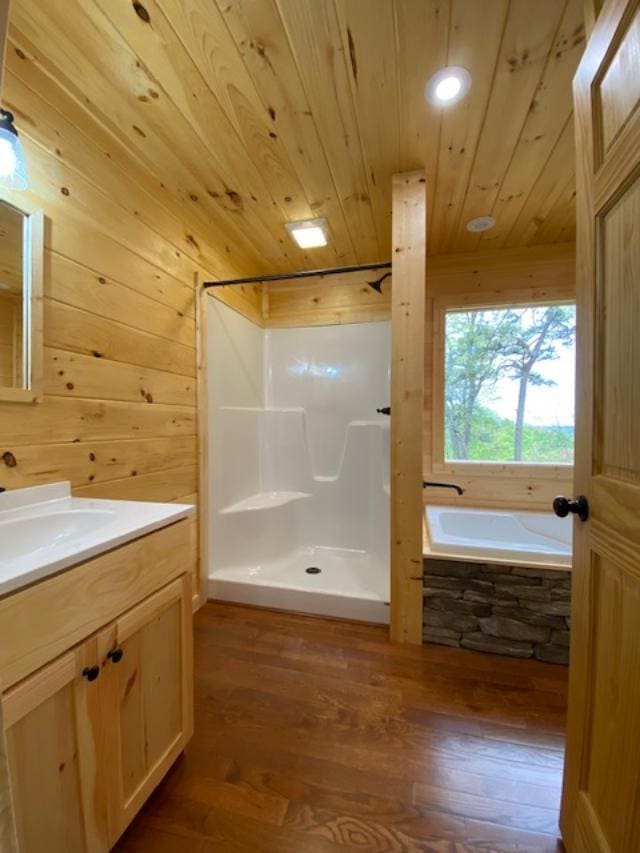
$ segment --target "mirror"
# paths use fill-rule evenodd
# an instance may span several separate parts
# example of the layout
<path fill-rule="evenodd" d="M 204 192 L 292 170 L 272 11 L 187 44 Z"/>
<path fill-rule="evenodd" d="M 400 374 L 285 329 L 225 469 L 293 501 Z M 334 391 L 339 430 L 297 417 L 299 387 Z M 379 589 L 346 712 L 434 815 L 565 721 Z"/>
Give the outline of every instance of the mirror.
<path fill-rule="evenodd" d="M 41 212 L 27 214 L 0 199 L 0 400 L 18 402 L 36 402 L 41 396 L 42 350 L 42 305 L 43 219 Z"/>

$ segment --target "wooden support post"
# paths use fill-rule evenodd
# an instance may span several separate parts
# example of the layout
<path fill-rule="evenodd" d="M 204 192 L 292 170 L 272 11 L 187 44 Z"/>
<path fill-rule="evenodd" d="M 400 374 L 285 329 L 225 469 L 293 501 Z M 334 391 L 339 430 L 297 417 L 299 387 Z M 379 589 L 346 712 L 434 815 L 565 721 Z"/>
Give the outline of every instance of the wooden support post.
<path fill-rule="evenodd" d="M 391 639 L 397 642 L 422 643 L 422 550 L 422 421 L 423 417 L 426 254 L 426 179 L 423 171 L 394 175 L 393 180 L 392 244 L 393 249 L 391 400 Z"/>

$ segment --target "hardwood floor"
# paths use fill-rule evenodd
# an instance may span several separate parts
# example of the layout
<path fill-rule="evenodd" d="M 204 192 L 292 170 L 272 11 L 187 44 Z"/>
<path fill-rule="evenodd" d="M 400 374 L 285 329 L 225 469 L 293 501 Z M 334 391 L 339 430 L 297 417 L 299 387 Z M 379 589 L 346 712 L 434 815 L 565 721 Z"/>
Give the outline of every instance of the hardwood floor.
<path fill-rule="evenodd" d="M 330 853 L 340 851 L 467 853 L 471 851 L 561 851 L 556 826 L 562 773 L 567 672 L 562 667 L 434 646 L 420 648 L 388 644 L 385 629 L 209 602 L 196 616 L 195 738 L 117 846 L 118 853 L 237 853 Z"/>

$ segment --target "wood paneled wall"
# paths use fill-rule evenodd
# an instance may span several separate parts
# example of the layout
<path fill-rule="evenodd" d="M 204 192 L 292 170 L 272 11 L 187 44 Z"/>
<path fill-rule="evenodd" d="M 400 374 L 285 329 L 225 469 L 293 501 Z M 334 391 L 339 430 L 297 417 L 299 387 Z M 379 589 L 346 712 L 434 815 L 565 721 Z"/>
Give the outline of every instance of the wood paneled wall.
<path fill-rule="evenodd" d="M 44 402 L 32 405 L 0 403 L 0 485 L 12 488 L 69 479 L 76 496 L 195 502 L 197 489 L 197 453 L 195 277 L 213 278 L 218 265 L 204 262 L 217 257 L 218 247 L 188 241 L 178 211 L 166 206 L 159 186 L 107 129 L 12 40 L 8 46 L 3 95 L 5 104 L 14 112 L 26 151 L 30 183 L 29 192 L 2 192 L 2 197 L 28 212 L 41 208 L 46 215 L 44 305 Z M 258 288 L 236 288 L 216 295 L 250 316 L 261 317 L 261 294 Z M 193 553 L 185 557 L 195 569 L 197 544 L 194 523 Z M 222 257 L 219 269 L 229 270 L 228 262 Z"/>
<path fill-rule="evenodd" d="M 425 389 L 423 451 L 423 471 L 426 479 L 458 482 L 465 490 L 464 497 L 457 497 L 453 491 L 425 490 L 424 499 L 429 502 L 481 506 L 501 506 L 526 509 L 549 509 L 553 497 L 560 493 L 571 494 L 573 471 L 565 466 L 463 465 L 447 465 L 447 471 L 438 471 L 433 452 L 435 430 L 442 429 L 437 413 L 440 409 L 434 396 L 438 378 L 434 376 L 434 357 L 437 344 L 434 334 L 434 325 L 437 303 L 445 296 L 479 307 L 486 298 L 488 305 L 504 299 L 504 305 L 532 297 L 536 300 L 572 299 L 575 295 L 575 246 L 568 244 L 555 245 L 438 257 L 428 263 L 425 344 Z"/>
<path fill-rule="evenodd" d="M 367 282 L 379 280 L 386 270 L 374 270 L 308 279 L 273 282 L 263 285 L 263 325 L 268 328 L 325 325 L 389 320 L 391 312 L 391 278 L 386 278 L 382 285 L 382 293 L 377 292 L 369 286 Z"/>

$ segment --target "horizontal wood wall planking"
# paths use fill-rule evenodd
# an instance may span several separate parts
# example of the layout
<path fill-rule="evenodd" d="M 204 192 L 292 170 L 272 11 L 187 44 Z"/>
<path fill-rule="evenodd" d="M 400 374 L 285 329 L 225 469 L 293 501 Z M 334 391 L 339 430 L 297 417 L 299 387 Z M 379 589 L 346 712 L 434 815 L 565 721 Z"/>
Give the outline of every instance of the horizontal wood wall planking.
<path fill-rule="evenodd" d="M 11 489 L 69 479 L 74 490 L 90 485 L 121 488 L 121 482 L 128 478 L 141 477 L 165 470 L 169 464 L 174 468 L 188 468 L 192 466 L 195 457 L 196 435 L 192 435 L 128 440 L 124 439 L 71 442 L 50 445 L 32 444 L 14 447 L 15 466 L 3 465 L 0 458 L 0 479 L 5 487 Z"/>
<path fill-rule="evenodd" d="M 29 212 L 42 208 L 46 217 L 44 285 L 44 400 L 37 404 L 0 403 L 0 484 L 9 489 L 68 479 L 77 495 L 122 499 L 197 502 L 197 401 L 196 397 L 195 274 L 204 279 L 244 274 L 226 245 L 203 239 L 208 229 L 193 230 L 189 204 L 170 202 L 159 181 L 120 143 L 118 136 L 91 114 L 89 102 L 72 96 L 44 67 L 13 43 L 10 50 L 5 103 L 14 108 L 26 152 L 31 187 L 26 193 L 3 191 L 0 197 Z M 242 287 L 219 294 L 221 299 L 254 319 L 261 316 L 262 295 L 259 287 Z M 192 531 L 186 560 L 197 587 L 197 535 Z"/>
<path fill-rule="evenodd" d="M 474 472 L 467 469 L 458 470 L 455 465 L 447 468 L 446 474 L 429 472 L 429 480 L 453 481 L 461 486 L 466 492 L 460 498 L 452 491 L 444 489 L 425 489 L 423 496 L 425 504 L 435 505 L 485 507 L 542 511 L 550 511 L 553 499 L 559 494 L 572 494 L 573 471 L 561 468 L 553 475 L 548 477 L 541 476 L 539 470 L 528 473 L 500 473 L 498 468 L 490 467 L 484 474 L 481 469 Z"/>
<path fill-rule="evenodd" d="M 453 463 L 444 466 L 433 452 L 441 443 L 441 404 L 437 397 L 442 380 L 434 375 L 437 312 L 449 299 L 457 305 L 476 307 L 502 300 L 532 298 L 536 301 L 545 300 L 571 299 L 575 297 L 575 246 L 568 244 L 556 244 L 548 246 L 497 250 L 489 252 L 444 256 L 429 259 L 427 278 L 427 303 L 425 323 L 425 396 L 423 426 L 423 472 L 426 479 L 458 482 L 466 491 L 461 498 L 444 490 L 424 490 L 423 499 L 428 503 L 504 507 L 528 509 L 548 509 L 553 498 L 558 493 L 571 491 L 572 470 L 564 466 L 512 466 L 480 464 L 476 466 Z"/>
<path fill-rule="evenodd" d="M 80 353 L 71 352 L 53 347 L 44 347 L 44 370 L 45 392 L 52 395 L 74 397 L 192 406 L 196 404 L 195 379 L 159 369 L 153 369 L 127 363 L 123 363 Z"/>
<path fill-rule="evenodd" d="M 97 314 L 45 299 L 44 306 L 45 345 L 100 358 L 156 369 L 183 376 L 195 377 L 195 348 L 175 341 L 170 341 L 105 318 Z"/>
<path fill-rule="evenodd" d="M 331 276 L 263 283 L 263 314 L 265 327 L 278 327 L 333 324 L 384 320 L 390 318 L 392 278 L 387 278 L 382 285 L 382 294 L 378 294 L 366 283 L 378 279 L 385 271 L 363 271 Z M 492 291 L 500 293 L 504 287 L 511 287 L 515 276 L 525 286 L 534 286 L 543 289 L 558 286 L 575 279 L 575 249 L 572 243 L 525 248 L 488 250 L 460 254 L 440 255 L 428 258 L 427 279 L 430 293 L 468 293 L 471 301 L 475 292 L 483 296 Z"/>
<path fill-rule="evenodd" d="M 263 305 L 264 325 L 269 328 L 366 322 L 391 319 L 391 277 L 384 280 L 381 294 L 372 289 L 367 282 L 378 280 L 386 270 L 369 270 L 324 277 L 263 283 L 264 295 Z"/>
<path fill-rule="evenodd" d="M 99 498 L 107 498 L 127 500 L 146 500 L 164 502 L 174 502 L 178 501 L 187 494 L 194 494 L 197 490 L 197 465 L 193 463 L 184 467 L 167 467 L 155 472 L 139 475 L 130 475 L 123 479 L 100 483 L 93 483 L 78 487 L 73 491 L 78 497 Z M 169 457 L 167 461 L 167 466 L 171 465 L 173 460 Z"/>

